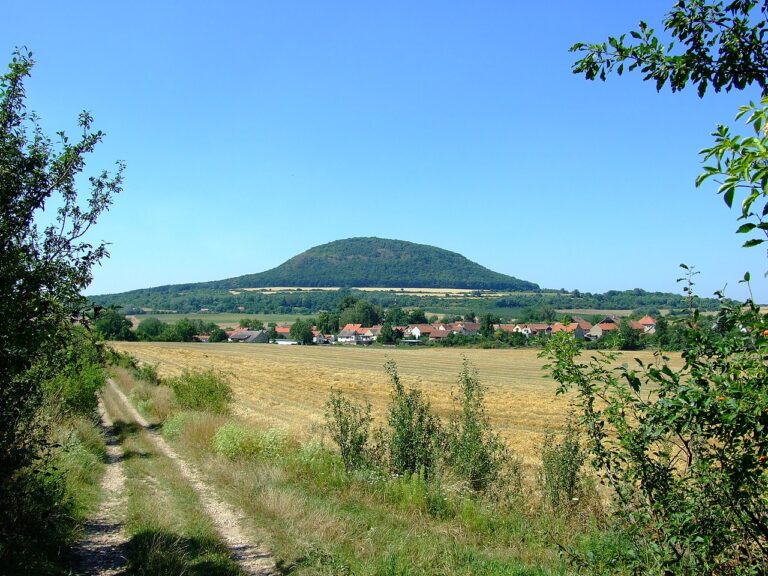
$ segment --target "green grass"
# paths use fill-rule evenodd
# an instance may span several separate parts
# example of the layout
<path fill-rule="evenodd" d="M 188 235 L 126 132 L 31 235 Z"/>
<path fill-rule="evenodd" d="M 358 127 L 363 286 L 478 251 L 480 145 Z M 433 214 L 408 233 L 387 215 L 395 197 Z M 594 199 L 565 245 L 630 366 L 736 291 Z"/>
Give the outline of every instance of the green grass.
<path fill-rule="evenodd" d="M 570 514 L 554 514 L 531 485 L 516 493 L 500 490 L 483 498 L 469 497 L 462 482 L 444 473 L 439 482 L 427 483 L 419 477 L 392 478 L 379 472 L 365 471 L 347 474 L 339 456 L 317 439 L 302 443 L 284 433 L 253 428 L 231 417 L 198 411 L 173 413 L 163 426 L 163 434 L 183 457 L 196 465 L 231 505 L 244 511 L 247 532 L 274 552 L 279 570 L 294 575 L 339 574 L 372 575 L 558 575 L 572 571 L 560 549 L 571 549 L 589 557 L 599 573 L 622 555 L 624 541 L 601 524 L 602 508 L 598 501 L 585 501 Z M 215 541 L 206 539 L 205 521 L 195 516 L 196 499 L 173 481 L 154 463 L 156 455 L 129 437 L 126 444 L 138 458 L 127 459 L 140 478 L 152 477 L 152 490 L 132 495 L 131 522 L 137 565 L 151 566 L 161 574 L 160 559 L 195 566 L 207 555 L 217 559 Z"/>
<path fill-rule="evenodd" d="M 119 404 L 107 394 L 108 408 L 114 419 L 117 432 L 125 453 L 124 461 L 128 496 L 128 510 L 126 528 L 130 539 L 127 548 L 128 574 L 165 575 L 187 574 L 196 575 L 232 576 L 240 573 L 237 565 L 231 560 L 227 549 L 218 536 L 215 528 L 203 510 L 197 494 L 181 475 L 174 462 L 157 452 L 145 431 L 130 420 L 120 409 Z"/>
<path fill-rule="evenodd" d="M 258 525 L 282 569 L 292 574 L 421 575 L 455 574 L 518 575 L 544 575 L 563 574 L 568 570 L 554 542 L 573 547 L 613 550 L 612 536 L 598 529 L 593 516 L 587 511 L 567 518 L 551 516 L 543 507 L 532 505 L 533 495 L 477 500 L 464 496 L 454 484 L 429 485 L 417 477 L 393 479 L 370 472 L 347 476 L 339 457 L 316 441 L 303 444 L 285 438 L 282 449 L 269 453 L 257 450 L 249 451 L 251 458 L 238 451 L 234 460 L 211 450 L 221 429 L 207 423 L 204 415 L 182 418 L 174 426 L 184 428 L 173 434 L 176 449 L 202 469 L 233 505 L 239 507 Z M 262 433 L 245 431 L 243 424 L 224 423 L 226 434 L 242 439 Z"/>

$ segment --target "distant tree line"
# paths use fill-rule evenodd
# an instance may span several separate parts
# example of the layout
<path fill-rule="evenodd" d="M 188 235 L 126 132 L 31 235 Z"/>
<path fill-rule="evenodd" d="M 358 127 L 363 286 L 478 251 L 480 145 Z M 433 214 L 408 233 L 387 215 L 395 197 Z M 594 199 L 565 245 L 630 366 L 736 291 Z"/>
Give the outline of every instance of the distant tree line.
<path fill-rule="evenodd" d="M 235 294 L 221 290 L 208 289 L 180 292 L 170 286 L 159 288 L 95 297 L 95 301 L 103 307 L 122 306 L 126 313 L 140 315 L 151 309 L 153 314 L 163 311 L 179 313 L 198 313 L 202 308 L 217 313 L 235 313 L 240 311 L 251 314 L 291 314 L 304 315 L 335 311 L 343 306 L 345 298 L 352 297 L 365 300 L 375 306 L 387 309 L 396 307 L 409 308 L 417 307 L 450 314 L 460 314 L 471 307 L 480 312 L 491 312 L 509 318 L 519 319 L 522 310 L 548 307 L 552 309 L 604 309 L 649 310 L 668 309 L 681 312 L 690 308 L 686 296 L 669 293 L 649 292 L 639 289 L 623 291 L 610 291 L 603 294 L 556 292 L 545 291 L 521 294 L 511 294 L 500 298 L 482 297 L 482 291 L 469 298 L 447 294 L 426 296 L 400 291 L 364 291 L 349 290 L 327 291 L 298 291 L 277 293 L 246 291 Z M 695 297 L 694 306 L 701 311 L 714 311 L 718 309 L 718 300 Z"/>

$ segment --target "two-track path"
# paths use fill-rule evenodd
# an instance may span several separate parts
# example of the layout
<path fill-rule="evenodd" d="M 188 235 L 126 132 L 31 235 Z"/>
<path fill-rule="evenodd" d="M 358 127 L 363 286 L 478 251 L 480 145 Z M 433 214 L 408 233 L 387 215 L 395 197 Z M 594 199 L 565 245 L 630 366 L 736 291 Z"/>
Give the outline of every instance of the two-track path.
<path fill-rule="evenodd" d="M 127 540 L 124 525 L 127 503 L 125 484 L 125 474 L 123 464 L 124 452 L 113 430 L 113 423 L 100 397 L 98 407 L 102 426 L 105 432 L 107 461 L 101 485 L 103 500 L 99 510 L 85 525 L 85 536 L 74 551 L 80 573 L 89 576 L 109 576 L 121 574 L 126 564 L 124 550 Z"/>
<path fill-rule="evenodd" d="M 274 559 L 269 551 L 251 543 L 242 528 L 244 517 L 242 513 L 224 501 L 196 468 L 180 457 L 159 433 L 142 417 L 115 383 L 110 379 L 107 386 L 113 398 L 121 405 L 121 409 L 146 431 L 150 440 L 161 453 L 175 463 L 183 477 L 195 490 L 205 511 L 211 519 L 234 560 L 245 574 L 261 576 L 271 576 L 277 574 Z M 113 533 L 115 539 L 113 544 L 103 544 L 88 545 L 88 537 L 81 548 L 86 552 L 81 557 L 93 560 L 95 568 L 89 569 L 84 561 L 81 565 L 86 574 L 111 575 L 120 573 L 120 565 L 109 566 L 115 562 L 96 562 L 102 556 L 101 552 L 90 554 L 90 550 L 99 550 L 115 559 L 122 558 L 118 541 L 120 531 L 115 518 L 115 509 L 125 509 L 124 496 L 114 496 L 105 490 L 108 495 L 98 515 L 94 520 L 96 528 L 104 528 L 101 534 L 94 535 L 94 541 Z M 124 484 L 124 473 L 114 472 L 118 475 L 123 474 L 121 483 Z M 121 457 L 116 456 L 118 465 Z"/>

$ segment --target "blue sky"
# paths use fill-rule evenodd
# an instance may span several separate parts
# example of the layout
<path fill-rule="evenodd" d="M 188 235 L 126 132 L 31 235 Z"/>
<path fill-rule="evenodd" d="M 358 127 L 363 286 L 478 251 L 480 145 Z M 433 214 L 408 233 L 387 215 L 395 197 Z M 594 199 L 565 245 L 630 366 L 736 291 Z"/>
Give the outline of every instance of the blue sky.
<path fill-rule="evenodd" d="M 125 188 L 90 238 L 110 242 L 111 258 L 98 267 L 88 294 L 107 293 L 165 284 L 213 280 L 266 270 L 315 245 L 353 236 L 379 236 L 429 244 L 456 251 L 491 269 L 551 287 L 595 292 L 636 288 L 679 292 L 680 262 L 698 267 L 698 293 L 706 297 L 727 284 L 730 297 L 746 296 L 738 280 L 750 269 L 756 298 L 767 302 L 765 251 L 741 249 L 735 216 L 711 188 L 695 189 L 693 182 L 701 167 L 697 151 L 710 144 L 715 125 L 731 121 L 740 105 L 759 97 L 758 89 L 732 94 L 659 93 L 636 74 L 594 83 L 572 74 L 569 46 L 578 41 L 597 41 L 635 27 L 641 18 L 658 28 L 673 1 L 621 2 L 320 2 L 51 2 L 5 0 L 0 28 L 0 58 L 8 61 L 15 46 L 26 45 L 38 61 L 27 84 L 28 102 L 50 135 L 61 128 L 74 133 L 77 113 L 87 108 L 108 137 L 88 164 L 93 172 L 126 161 Z"/>

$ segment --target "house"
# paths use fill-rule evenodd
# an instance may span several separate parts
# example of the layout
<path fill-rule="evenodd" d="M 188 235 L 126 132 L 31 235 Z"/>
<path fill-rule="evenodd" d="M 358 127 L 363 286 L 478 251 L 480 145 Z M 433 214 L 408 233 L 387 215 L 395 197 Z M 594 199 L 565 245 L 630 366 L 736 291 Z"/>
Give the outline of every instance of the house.
<path fill-rule="evenodd" d="M 572 322 L 575 322 L 585 333 L 592 328 L 592 324 L 588 321 L 581 317 L 577 316 L 572 316 Z"/>
<path fill-rule="evenodd" d="M 480 323 L 468 322 L 456 322 L 451 325 L 451 331 L 455 333 L 466 335 L 474 335 L 480 333 Z"/>
<path fill-rule="evenodd" d="M 290 338 L 290 325 L 283 324 L 275 326 L 275 330 L 277 334 L 277 339 L 286 339 Z"/>
<path fill-rule="evenodd" d="M 428 324 L 407 325 L 404 335 L 407 338 L 415 339 L 419 339 L 423 336 L 429 336 L 435 329 L 432 325 Z"/>
<path fill-rule="evenodd" d="M 544 323 L 531 323 L 527 325 L 532 335 L 543 334 L 547 335 L 551 333 L 551 325 Z"/>
<path fill-rule="evenodd" d="M 265 343 L 269 342 L 269 335 L 266 330 L 262 330 L 252 331 L 254 330 L 240 329 L 242 330 L 237 330 L 229 334 L 228 339 L 229 342 L 251 343 Z"/>
<path fill-rule="evenodd" d="M 380 329 L 378 326 L 376 331 L 372 328 L 363 327 L 362 324 L 346 324 L 337 335 L 335 340 L 339 343 L 350 344 L 370 344 L 374 342 Z"/>
<path fill-rule="evenodd" d="M 436 329 L 431 332 L 429 337 L 430 341 L 436 341 L 443 340 L 449 337 L 453 333 L 447 330 L 442 330 Z"/>
<path fill-rule="evenodd" d="M 344 344 L 356 344 L 359 338 L 357 330 L 354 326 L 349 324 L 342 328 L 336 336 L 336 342 Z M 359 327 L 361 325 L 356 325 Z"/>
<path fill-rule="evenodd" d="M 325 335 L 321 334 L 323 333 L 316 329 L 312 330 L 313 335 L 313 339 L 312 340 L 314 344 L 327 344 L 328 340 Z"/>
<path fill-rule="evenodd" d="M 649 334 L 653 334 L 656 330 L 656 321 L 652 316 L 646 315 L 638 321 L 638 324 L 642 325 L 644 333 Z"/>
<path fill-rule="evenodd" d="M 578 322 L 572 322 L 567 324 L 563 324 L 559 322 L 556 322 L 550 326 L 550 333 L 555 334 L 553 333 L 564 332 L 573 335 L 574 338 L 579 339 L 584 339 L 586 333 L 584 329 L 580 326 Z"/>

